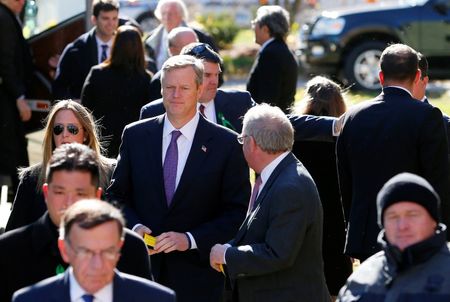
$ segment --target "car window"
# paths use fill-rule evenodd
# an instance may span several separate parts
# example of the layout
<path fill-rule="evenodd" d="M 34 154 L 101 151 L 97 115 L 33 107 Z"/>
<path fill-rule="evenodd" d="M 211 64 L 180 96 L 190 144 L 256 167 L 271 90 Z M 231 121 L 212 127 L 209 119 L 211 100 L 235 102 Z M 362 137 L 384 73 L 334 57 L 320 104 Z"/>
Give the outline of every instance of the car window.
<path fill-rule="evenodd" d="M 26 39 L 38 34 L 52 27 L 77 15 L 86 11 L 86 1 L 74 0 L 38 0 L 40 1 L 32 0 L 27 0 L 25 6 L 23 16 L 23 33 Z"/>

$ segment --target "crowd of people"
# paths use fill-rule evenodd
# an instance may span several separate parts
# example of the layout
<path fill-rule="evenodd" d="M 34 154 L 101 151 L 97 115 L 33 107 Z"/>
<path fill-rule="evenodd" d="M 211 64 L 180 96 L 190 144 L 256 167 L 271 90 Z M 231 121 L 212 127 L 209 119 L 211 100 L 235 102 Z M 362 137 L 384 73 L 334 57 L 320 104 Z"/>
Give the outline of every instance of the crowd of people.
<path fill-rule="evenodd" d="M 1 117 L 0 138 L 11 143 L 10 148 L 0 148 L 0 174 L 12 175 L 16 194 L 5 234 L 0 235 L 0 301 L 156 301 L 202 302 L 227 301 L 449 301 L 450 257 L 446 227 L 450 222 L 449 153 L 450 119 L 427 102 L 428 65 L 425 57 L 405 44 L 391 44 L 381 54 L 379 79 L 383 89 L 378 97 L 348 108 L 340 85 L 320 75 L 307 82 L 304 98 L 293 107 L 297 80 L 297 64 L 285 41 L 289 28 L 289 14 L 281 6 L 269 5 L 260 7 L 252 24 L 260 49 L 249 76 L 247 91 L 221 89 L 223 61 L 209 35 L 187 26 L 187 8 L 181 0 L 160 0 L 155 13 L 162 23 L 145 41 L 135 24 L 119 26 L 117 0 L 95 0 L 91 16 L 95 27 L 64 48 L 52 89 L 57 100 L 46 118 L 41 162 L 28 167 L 23 124 L 32 114 L 26 104 L 27 60 L 31 59 L 16 16 L 22 9 L 24 0 L 0 0 L 0 77 Z M 354 273 L 352 263 L 357 259 L 362 263 Z M 6 40 L 12 47 L 4 48 Z"/>

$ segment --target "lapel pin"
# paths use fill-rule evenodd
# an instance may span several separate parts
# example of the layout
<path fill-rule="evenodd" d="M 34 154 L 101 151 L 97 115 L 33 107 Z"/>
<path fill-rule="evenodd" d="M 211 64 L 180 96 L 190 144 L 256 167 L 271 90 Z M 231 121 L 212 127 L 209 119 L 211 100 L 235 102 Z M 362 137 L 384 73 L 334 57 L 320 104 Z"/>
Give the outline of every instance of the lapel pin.
<path fill-rule="evenodd" d="M 206 153 L 207 149 L 203 144 L 201 148 L 204 153 L 205 151 Z"/>

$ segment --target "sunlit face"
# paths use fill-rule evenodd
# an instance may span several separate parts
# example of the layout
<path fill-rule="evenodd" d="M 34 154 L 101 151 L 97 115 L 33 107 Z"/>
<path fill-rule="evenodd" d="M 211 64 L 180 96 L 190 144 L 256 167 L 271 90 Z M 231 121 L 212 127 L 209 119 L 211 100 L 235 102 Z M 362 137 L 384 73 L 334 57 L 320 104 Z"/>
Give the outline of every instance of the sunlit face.
<path fill-rule="evenodd" d="M 62 171 L 55 171 L 52 176 L 51 182 L 43 185 L 43 191 L 49 215 L 55 225 L 59 226 L 61 218 L 67 208 L 74 203 L 82 199 L 91 198 L 100 198 L 101 190 L 99 189 L 91 183 L 91 175 L 89 172 L 60 170 Z"/>
<path fill-rule="evenodd" d="M 123 243 L 121 239 L 118 227 L 116 221 L 110 221 L 99 225 L 91 229 L 84 229 L 75 224 L 72 227 L 66 241 L 60 240 L 58 244 L 63 259 L 73 267 L 73 272 L 76 279 L 82 288 L 88 293 L 93 294 L 112 282 L 114 275 L 114 270 L 120 257 L 120 249 Z"/>
<path fill-rule="evenodd" d="M 264 26 L 260 26 L 258 23 L 254 23 L 253 26 L 254 31 L 255 35 L 255 43 L 259 44 L 260 45 L 264 44 L 265 40 L 265 35 Z M 265 28 L 267 28 L 266 26 Z"/>
<path fill-rule="evenodd" d="M 385 211 L 383 216 L 385 233 L 387 239 L 389 243 L 396 246 L 402 251 L 409 246 L 424 240 L 432 236 L 435 232 L 437 224 L 433 219 L 425 208 L 416 203 L 407 201 L 402 201 L 389 206 Z"/>
<path fill-rule="evenodd" d="M 219 81 L 220 68 L 219 64 L 205 61 L 203 63 L 204 68 L 203 85 L 203 92 L 200 97 L 200 102 L 206 102 L 210 101 L 214 99 L 216 95 Z"/>
<path fill-rule="evenodd" d="M 169 32 L 174 28 L 180 26 L 180 25 L 182 21 L 182 15 L 176 3 L 165 3 L 161 8 L 161 22 L 165 28 L 167 32 Z"/>
<path fill-rule="evenodd" d="M 119 20 L 118 17 L 118 10 L 112 10 L 110 11 L 100 11 L 98 17 L 93 16 L 92 19 L 93 24 L 96 26 L 96 33 L 104 42 L 108 41 L 112 38 L 114 34 L 117 29 Z"/>
<path fill-rule="evenodd" d="M 83 144 L 85 136 L 85 131 L 79 121 L 75 115 L 72 110 L 66 109 L 62 109 L 57 112 L 55 116 L 53 124 L 53 128 L 58 125 L 64 126 L 63 132 L 57 135 L 53 132 L 53 138 L 56 148 L 63 144 L 70 143 L 78 143 Z M 75 135 L 71 133 L 68 129 L 67 125 L 75 125 L 78 129 L 78 133 Z"/>
<path fill-rule="evenodd" d="M 197 102 L 202 90 L 202 85 L 197 85 L 195 81 L 195 74 L 194 69 L 190 66 L 187 67 L 172 69 L 165 74 L 162 81 L 162 91 L 163 103 L 167 113 L 168 118 L 171 120 L 191 120 L 197 112 Z"/>
<path fill-rule="evenodd" d="M 13 13 L 17 15 L 20 14 L 25 3 L 25 0 L 7 0 L 5 1 L 0 1 L 1 2 L 5 4 Z"/>

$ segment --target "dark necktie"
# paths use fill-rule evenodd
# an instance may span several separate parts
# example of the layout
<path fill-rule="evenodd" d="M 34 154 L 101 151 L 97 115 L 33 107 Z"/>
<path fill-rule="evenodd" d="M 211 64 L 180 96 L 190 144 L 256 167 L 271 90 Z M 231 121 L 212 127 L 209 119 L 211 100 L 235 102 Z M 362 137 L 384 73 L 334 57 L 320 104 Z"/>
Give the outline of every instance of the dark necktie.
<path fill-rule="evenodd" d="M 205 111 L 205 107 L 202 103 L 199 107 L 199 110 L 202 116 L 206 118 L 207 118 L 204 111 Z"/>
<path fill-rule="evenodd" d="M 177 171 L 178 157 L 178 151 L 177 140 L 181 134 L 181 131 L 174 130 L 172 133 L 171 140 L 166 153 L 163 166 L 164 182 L 167 204 L 170 205 L 175 191 Z"/>
<path fill-rule="evenodd" d="M 94 296 L 89 294 L 86 294 L 82 296 L 83 301 L 86 302 L 93 302 L 94 300 Z"/>
<path fill-rule="evenodd" d="M 100 63 L 105 61 L 107 58 L 107 53 L 108 45 L 106 44 L 102 44 L 101 46 L 102 50 L 101 55 Z"/>
<path fill-rule="evenodd" d="M 248 209 L 248 213 L 250 213 L 253 211 L 256 206 L 256 201 L 258 194 L 260 186 L 262 183 L 261 177 L 259 176 L 258 176 L 255 181 L 255 182 L 251 196 Z"/>

